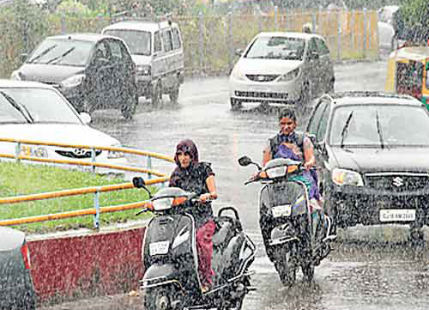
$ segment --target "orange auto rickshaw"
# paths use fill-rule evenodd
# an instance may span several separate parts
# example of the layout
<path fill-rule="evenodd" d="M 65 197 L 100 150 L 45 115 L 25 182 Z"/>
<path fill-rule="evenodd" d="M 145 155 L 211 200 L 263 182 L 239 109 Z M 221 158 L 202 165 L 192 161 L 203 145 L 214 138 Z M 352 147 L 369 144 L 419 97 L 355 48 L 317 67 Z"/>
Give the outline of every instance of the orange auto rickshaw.
<path fill-rule="evenodd" d="M 392 52 L 389 57 L 388 62 L 388 68 L 385 91 L 394 92 L 400 94 L 408 94 L 422 101 L 429 110 L 429 46 L 414 46 L 412 47 L 404 47 Z"/>

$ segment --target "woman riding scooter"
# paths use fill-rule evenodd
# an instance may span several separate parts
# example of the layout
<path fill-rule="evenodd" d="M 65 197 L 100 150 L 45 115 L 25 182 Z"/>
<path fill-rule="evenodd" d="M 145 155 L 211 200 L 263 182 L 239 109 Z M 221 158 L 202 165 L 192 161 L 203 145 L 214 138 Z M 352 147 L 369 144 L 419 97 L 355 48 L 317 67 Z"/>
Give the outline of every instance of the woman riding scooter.
<path fill-rule="evenodd" d="M 186 139 L 177 144 L 174 159 L 177 165 L 170 178 L 170 187 L 178 187 L 186 191 L 198 194 L 201 202 L 189 207 L 187 212 L 191 214 L 194 218 L 197 229 L 196 236 L 199 272 L 203 292 L 209 290 L 212 285 L 212 277 L 214 274 L 212 268 L 212 263 L 213 245 L 212 238 L 214 234 L 216 226 L 213 220 L 213 212 L 209 200 L 213 200 L 217 198 L 214 174 L 211 168 L 211 163 L 199 162 L 197 147 L 192 140 Z"/>

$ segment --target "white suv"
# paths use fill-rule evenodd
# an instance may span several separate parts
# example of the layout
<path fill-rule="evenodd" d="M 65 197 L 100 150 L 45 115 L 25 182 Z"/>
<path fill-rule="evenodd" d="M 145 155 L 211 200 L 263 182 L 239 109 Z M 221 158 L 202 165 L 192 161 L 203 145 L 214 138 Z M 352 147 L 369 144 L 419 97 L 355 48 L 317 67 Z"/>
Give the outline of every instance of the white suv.
<path fill-rule="evenodd" d="M 101 33 L 121 38 L 128 46 L 133 60 L 137 66 L 137 84 L 139 95 L 151 99 L 154 106 L 158 105 L 162 98 L 162 94 L 168 94 L 172 102 L 176 103 L 179 95 L 179 88 L 184 79 L 184 57 L 182 39 L 178 25 L 169 21 L 158 22 L 154 21 L 135 20 L 133 21 L 125 21 L 113 24 L 103 29 Z"/>
<path fill-rule="evenodd" d="M 243 102 L 294 104 L 303 105 L 310 99 L 323 93 L 333 91 L 335 79 L 333 65 L 328 48 L 323 37 L 315 34 L 286 32 L 274 32 L 272 33 L 260 33 L 253 39 L 243 53 L 237 51 L 241 56 L 231 73 L 229 82 L 231 106 L 233 110 L 239 109 Z"/>

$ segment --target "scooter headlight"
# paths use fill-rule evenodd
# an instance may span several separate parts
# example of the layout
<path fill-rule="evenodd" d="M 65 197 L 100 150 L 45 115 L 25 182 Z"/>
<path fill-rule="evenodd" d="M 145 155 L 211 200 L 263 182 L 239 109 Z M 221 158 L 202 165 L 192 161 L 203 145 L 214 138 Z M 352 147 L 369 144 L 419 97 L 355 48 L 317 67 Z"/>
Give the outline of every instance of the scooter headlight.
<path fill-rule="evenodd" d="M 170 197 L 168 198 L 156 199 L 152 201 L 153 207 L 153 208 L 155 211 L 159 211 L 166 210 L 171 208 L 174 200 L 175 199 Z"/>
<path fill-rule="evenodd" d="M 354 171 L 343 169 L 342 169 L 337 168 L 333 170 L 332 175 L 332 181 L 336 184 L 342 186 L 342 185 L 363 186 L 363 182 L 362 178 L 360 174 Z"/>
<path fill-rule="evenodd" d="M 285 175 L 287 170 L 287 166 L 281 166 L 277 167 L 274 167 L 266 170 L 266 173 L 269 178 L 276 178 L 281 177 Z"/>

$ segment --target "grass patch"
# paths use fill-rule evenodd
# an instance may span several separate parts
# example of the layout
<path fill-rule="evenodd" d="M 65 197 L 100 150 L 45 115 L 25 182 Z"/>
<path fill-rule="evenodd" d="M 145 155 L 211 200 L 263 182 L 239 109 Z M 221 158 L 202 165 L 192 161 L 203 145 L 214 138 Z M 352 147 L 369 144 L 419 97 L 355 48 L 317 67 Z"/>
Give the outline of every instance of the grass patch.
<path fill-rule="evenodd" d="M 0 197 L 8 197 L 87 187 L 122 183 L 128 182 L 121 178 L 104 176 L 73 170 L 66 170 L 52 166 L 2 162 L 0 166 Z M 94 194 L 81 195 L 28 202 L 0 205 L 0 219 L 10 219 L 58 213 L 62 212 L 92 208 L 94 200 Z M 14 226 L 29 233 L 38 233 L 81 228 L 93 228 L 93 216 L 80 217 Z M 129 189 L 111 192 L 100 193 L 99 199 L 100 207 L 117 205 L 147 200 L 147 194 L 144 190 L 134 189 Z M 119 212 L 100 214 L 100 226 L 137 219 L 135 213 L 139 210 L 128 210 Z M 150 216 L 146 214 L 138 217 L 140 219 L 144 216 Z"/>

